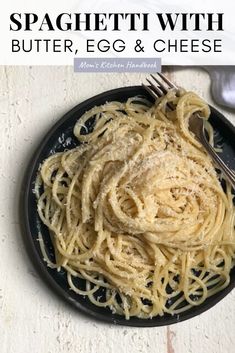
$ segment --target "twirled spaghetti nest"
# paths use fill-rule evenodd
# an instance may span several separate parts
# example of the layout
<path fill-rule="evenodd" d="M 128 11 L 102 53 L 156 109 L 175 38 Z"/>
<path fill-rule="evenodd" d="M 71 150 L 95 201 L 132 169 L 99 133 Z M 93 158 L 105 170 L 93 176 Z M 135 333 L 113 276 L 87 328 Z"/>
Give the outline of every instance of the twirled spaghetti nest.
<path fill-rule="evenodd" d="M 125 103 L 113 102 L 91 109 L 80 118 L 74 128 L 74 134 L 81 143 L 77 148 L 50 156 L 44 162 L 40 170 L 40 177 L 37 184 L 38 210 L 41 219 L 50 231 L 56 254 L 56 264 L 52 264 L 47 255 L 41 236 L 39 237 L 44 256 L 50 266 L 67 269 L 69 287 L 79 294 L 87 295 L 92 302 L 98 306 L 107 306 L 119 314 L 125 315 L 127 319 L 131 316 L 147 318 L 166 313 L 179 313 L 195 305 L 201 304 L 205 299 L 226 287 L 229 282 L 229 272 L 233 265 L 234 247 L 234 209 L 230 185 L 223 190 L 211 160 L 201 145 L 188 130 L 188 120 L 196 110 L 206 119 L 209 115 L 209 107 L 195 94 L 182 92 L 179 98 L 174 90 L 151 106 L 145 99 L 136 97 L 128 99 Z M 166 106 L 170 101 L 175 107 L 174 111 L 169 111 Z M 92 122 L 92 131 L 86 131 L 87 125 Z"/>

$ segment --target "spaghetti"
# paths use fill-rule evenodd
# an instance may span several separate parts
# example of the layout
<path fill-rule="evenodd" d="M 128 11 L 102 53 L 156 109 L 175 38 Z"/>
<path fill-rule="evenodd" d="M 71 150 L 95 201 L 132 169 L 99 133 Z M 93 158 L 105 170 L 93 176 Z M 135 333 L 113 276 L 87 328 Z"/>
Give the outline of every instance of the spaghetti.
<path fill-rule="evenodd" d="M 226 287 L 229 283 L 235 248 L 234 235 L 234 222 L 235 216 L 231 186 L 227 182 L 223 190 L 211 160 L 202 146 L 188 129 L 188 121 L 194 112 L 199 112 L 206 121 L 210 113 L 208 105 L 194 93 L 182 91 L 179 97 L 173 89 L 153 105 L 143 98 L 135 97 L 128 99 L 125 103 L 111 102 L 89 110 L 79 119 L 74 128 L 74 134 L 81 143 L 78 147 L 68 151 L 54 154 L 46 159 L 41 167 L 37 182 L 38 208 L 39 216 L 50 232 L 55 251 L 56 260 L 53 264 L 47 255 L 42 236 L 38 235 L 43 255 L 49 266 L 66 270 L 69 287 L 76 293 L 87 296 L 92 303 L 101 307 L 108 307 L 114 312 L 129 317 L 149 318 L 166 313 L 178 314 L 194 306 L 200 305 L 205 299 Z M 170 112 L 167 107 L 170 102 L 176 108 Z"/>

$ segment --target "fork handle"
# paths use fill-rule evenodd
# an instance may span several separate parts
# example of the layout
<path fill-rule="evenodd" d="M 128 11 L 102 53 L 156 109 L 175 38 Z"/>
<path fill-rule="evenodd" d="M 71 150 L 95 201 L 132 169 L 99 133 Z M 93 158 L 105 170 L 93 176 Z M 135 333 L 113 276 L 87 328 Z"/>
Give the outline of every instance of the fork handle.
<path fill-rule="evenodd" d="M 223 172 L 228 181 L 230 182 L 234 190 L 235 190 L 235 174 L 223 161 L 215 151 L 214 149 L 209 143 L 206 138 L 204 131 L 203 131 L 200 136 L 200 141 L 203 145 L 204 147 L 210 155 L 213 160 L 217 165 Z"/>

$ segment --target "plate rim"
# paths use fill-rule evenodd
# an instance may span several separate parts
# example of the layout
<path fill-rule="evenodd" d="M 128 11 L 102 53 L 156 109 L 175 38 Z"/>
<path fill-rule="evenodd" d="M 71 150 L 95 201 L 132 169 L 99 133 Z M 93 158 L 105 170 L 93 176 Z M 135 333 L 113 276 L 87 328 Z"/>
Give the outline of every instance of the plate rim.
<path fill-rule="evenodd" d="M 116 324 L 124 326 L 139 327 L 156 327 L 165 326 L 178 323 L 193 318 L 210 309 L 222 300 L 235 286 L 235 281 L 231 282 L 224 290 L 209 298 L 210 302 L 205 302 L 181 314 L 182 316 L 178 321 L 177 315 L 165 317 L 165 322 L 155 321 L 155 318 L 151 319 L 142 319 L 135 317 L 127 321 L 124 316 L 114 318 L 111 313 L 108 315 L 94 311 L 84 306 L 78 301 L 74 300 L 56 281 L 52 275 L 48 271 L 42 256 L 40 256 L 35 246 L 31 230 L 28 210 L 29 208 L 29 195 L 31 191 L 31 182 L 35 168 L 39 161 L 40 155 L 50 139 L 58 128 L 77 111 L 83 109 L 94 101 L 105 98 L 120 93 L 126 94 L 131 97 L 133 94 L 128 95 L 131 91 L 142 90 L 142 86 L 137 85 L 135 86 L 128 86 L 117 88 L 103 92 L 87 99 L 79 103 L 60 117 L 56 123 L 51 126 L 40 140 L 27 164 L 23 178 L 19 202 L 19 210 L 21 222 L 21 230 L 23 241 L 29 257 L 34 266 L 40 275 L 41 279 L 43 279 L 54 293 L 58 295 L 65 301 L 77 309 L 83 314 L 103 322 Z M 210 106 L 211 109 L 235 136 L 235 126 L 216 109 Z M 145 93 L 146 97 L 149 94 Z"/>

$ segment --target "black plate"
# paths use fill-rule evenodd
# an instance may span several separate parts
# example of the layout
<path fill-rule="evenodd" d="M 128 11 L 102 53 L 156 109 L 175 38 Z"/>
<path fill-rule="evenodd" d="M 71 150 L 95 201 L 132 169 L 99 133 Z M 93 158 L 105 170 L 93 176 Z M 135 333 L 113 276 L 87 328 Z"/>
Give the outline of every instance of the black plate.
<path fill-rule="evenodd" d="M 231 291 L 235 283 L 235 267 L 231 272 L 231 280 L 229 286 L 217 294 L 207 299 L 204 303 L 181 314 L 173 316 L 166 314 L 162 317 L 155 317 L 152 319 L 140 319 L 133 317 L 129 320 L 125 320 L 125 318 L 116 314 L 112 314 L 108 308 L 99 308 L 92 304 L 86 297 L 80 296 L 69 289 L 66 278 L 65 272 L 61 272 L 48 268 L 42 257 L 37 238 L 40 229 L 49 252 L 53 258 L 53 250 L 47 228 L 42 223 L 38 216 L 35 197 L 33 191 L 37 171 L 41 162 L 52 153 L 61 151 L 72 148 L 78 144 L 73 135 L 73 128 L 76 122 L 82 114 L 94 106 L 103 104 L 109 101 L 126 101 L 128 97 L 139 95 L 144 95 L 150 98 L 140 85 L 112 90 L 93 97 L 78 105 L 61 118 L 47 134 L 38 148 L 32 159 L 25 176 L 22 190 L 21 209 L 24 228 L 23 232 L 25 241 L 30 258 L 43 277 L 51 286 L 60 295 L 77 309 L 98 319 L 117 324 L 132 326 L 159 326 L 171 324 L 191 318 L 211 308 Z M 216 132 L 216 142 L 223 145 L 223 150 L 222 157 L 228 163 L 231 168 L 235 169 L 235 127 L 216 110 L 212 108 L 212 112 L 210 120 Z"/>

